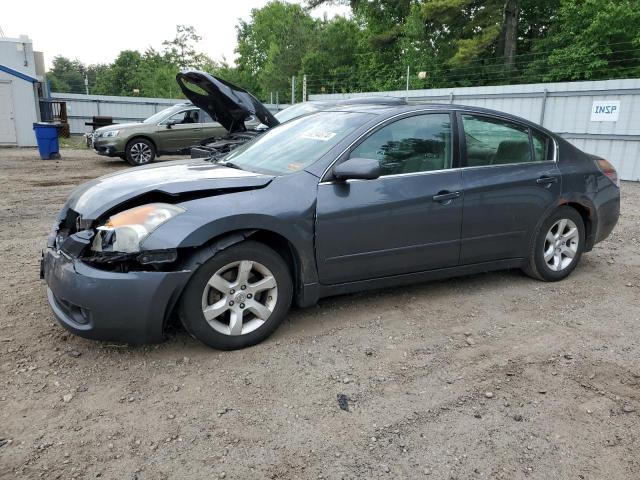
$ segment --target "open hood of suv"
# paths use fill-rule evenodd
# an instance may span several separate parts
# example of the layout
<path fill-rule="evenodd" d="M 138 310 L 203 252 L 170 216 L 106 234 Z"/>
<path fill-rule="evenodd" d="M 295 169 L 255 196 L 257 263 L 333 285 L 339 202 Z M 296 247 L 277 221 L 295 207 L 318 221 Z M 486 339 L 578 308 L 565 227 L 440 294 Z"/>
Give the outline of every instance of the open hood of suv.
<path fill-rule="evenodd" d="M 224 127 L 230 133 L 245 131 L 246 129 L 244 122 L 249 116 L 254 115 L 264 124 L 270 127 L 278 125 L 279 121 L 270 113 L 268 109 L 249 92 L 224 80 L 204 72 L 195 70 L 186 70 L 176 74 L 176 80 L 185 96 L 195 105 L 201 108 Z"/>

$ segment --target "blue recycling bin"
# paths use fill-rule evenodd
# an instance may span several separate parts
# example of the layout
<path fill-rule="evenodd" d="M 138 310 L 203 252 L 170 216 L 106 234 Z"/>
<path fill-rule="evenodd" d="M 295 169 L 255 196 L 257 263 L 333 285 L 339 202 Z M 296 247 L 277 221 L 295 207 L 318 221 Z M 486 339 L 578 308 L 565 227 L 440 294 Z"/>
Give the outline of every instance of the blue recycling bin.
<path fill-rule="evenodd" d="M 40 123 L 34 123 L 33 128 L 35 132 L 39 153 L 42 160 L 56 159 L 60 157 L 59 152 L 58 129 L 57 124 L 42 122 Z"/>

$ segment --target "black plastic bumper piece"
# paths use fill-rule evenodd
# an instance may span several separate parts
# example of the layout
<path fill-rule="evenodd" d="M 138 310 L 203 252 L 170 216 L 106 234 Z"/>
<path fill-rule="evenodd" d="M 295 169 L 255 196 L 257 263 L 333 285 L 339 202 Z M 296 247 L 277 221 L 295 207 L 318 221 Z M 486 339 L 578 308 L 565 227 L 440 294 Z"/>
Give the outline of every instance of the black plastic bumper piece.
<path fill-rule="evenodd" d="M 204 146 L 199 146 L 201 147 L 192 147 L 190 150 L 190 154 L 192 159 L 201 158 L 207 158 L 211 157 L 212 154 L 215 153 L 215 150 L 208 148 Z"/>
<path fill-rule="evenodd" d="M 112 272 L 90 267 L 82 262 L 50 249 L 45 252 L 42 264 L 42 269 L 48 288 L 48 297 L 49 303 L 60 324 L 65 328 L 75 334 L 90 339 L 125 342 L 135 344 L 156 343 L 163 340 L 163 328 L 166 319 L 171 312 L 192 272 L 185 270 L 173 272 L 138 271 L 126 273 Z"/>

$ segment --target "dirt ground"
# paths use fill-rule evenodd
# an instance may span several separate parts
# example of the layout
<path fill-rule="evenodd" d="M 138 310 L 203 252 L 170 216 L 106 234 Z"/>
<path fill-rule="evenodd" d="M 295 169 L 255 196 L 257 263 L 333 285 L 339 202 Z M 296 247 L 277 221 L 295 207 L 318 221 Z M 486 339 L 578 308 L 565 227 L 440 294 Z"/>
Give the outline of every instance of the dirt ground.
<path fill-rule="evenodd" d="M 56 323 L 45 300 L 45 285 L 38 277 L 38 259 L 54 217 L 74 186 L 93 177 L 129 167 L 120 160 L 100 158 L 85 150 L 65 150 L 61 161 L 39 161 L 34 150 L 3 149 L 0 158 L 0 478 L 105 479 L 243 478 L 270 479 L 319 478 L 331 479 L 406 478 L 465 479 L 639 479 L 640 473 L 640 184 L 622 183 L 622 217 L 612 236 L 586 255 L 572 277 L 560 283 L 540 283 L 512 270 L 324 300 L 316 307 L 294 311 L 268 342 L 240 352 L 211 351 L 176 327 L 165 344 L 143 347 L 94 342 L 70 335 Z M 347 395 L 349 411 L 339 409 L 337 397 Z"/>

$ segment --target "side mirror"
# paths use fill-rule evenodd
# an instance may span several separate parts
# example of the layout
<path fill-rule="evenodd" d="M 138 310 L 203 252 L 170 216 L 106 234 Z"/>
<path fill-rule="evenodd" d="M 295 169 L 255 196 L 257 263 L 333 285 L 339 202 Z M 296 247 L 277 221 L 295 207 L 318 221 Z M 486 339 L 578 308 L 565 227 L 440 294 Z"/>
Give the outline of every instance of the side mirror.
<path fill-rule="evenodd" d="M 334 177 L 339 181 L 345 181 L 349 179 L 357 179 L 368 180 L 380 178 L 381 172 L 379 161 L 373 159 L 361 158 L 352 158 L 336 166 L 333 170 Z"/>
<path fill-rule="evenodd" d="M 165 125 L 167 129 L 171 129 L 173 125 L 179 124 L 180 122 L 176 120 L 170 120 L 166 122 Z"/>

